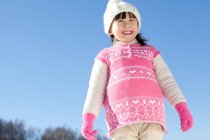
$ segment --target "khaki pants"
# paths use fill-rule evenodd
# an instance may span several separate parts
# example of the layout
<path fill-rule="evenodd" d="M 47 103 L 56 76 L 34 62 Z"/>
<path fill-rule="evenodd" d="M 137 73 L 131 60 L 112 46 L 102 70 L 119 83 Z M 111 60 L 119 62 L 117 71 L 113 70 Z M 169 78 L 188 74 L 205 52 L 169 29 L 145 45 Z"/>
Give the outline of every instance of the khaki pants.
<path fill-rule="evenodd" d="M 140 123 L 138 124 L 134 124 L 122 127 L 116 130 L 111 136 L 112 140 L 163 140 L 164 132 L 162 126 L 158 124 L 154 123 Z"/>

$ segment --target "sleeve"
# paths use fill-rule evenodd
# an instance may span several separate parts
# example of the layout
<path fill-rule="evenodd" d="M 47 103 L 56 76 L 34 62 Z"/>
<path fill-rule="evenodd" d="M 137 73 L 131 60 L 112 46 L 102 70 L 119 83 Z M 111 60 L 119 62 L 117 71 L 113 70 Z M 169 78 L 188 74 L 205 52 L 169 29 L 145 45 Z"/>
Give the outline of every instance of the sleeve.
<path fill-rule="evenodd" d="M 83 114 L 88 113 L 92 113 L 96 116 L 98 116 L 99 113 L 104 100 L 106 84 L 107 84 L 107 76 L 108 74 L 107 69 L 107 65 L 102 62 L 98 60 L 95 60 L 92 70 L 91 75 L 89 82 L 89 85 L 87 94 L 86 99 L 83 110 Z"/>
<path fill-rule="evenodd" d="M 96 58 L 95 56 L 95 61 L 98 60 L 106 64 L 107 64 L 107 49 L 106 48 L 102 50 L 97 54 Z"/>
<path fill-rule="evenodd" d="M 159 54 L 161 53 L 154 47 L 149 45 L 149 47 L 150 47 L 153 54 L 153 59 Z"/>
<path fill-rule="evenodd" d="M 155 58 L 153 62 L 153 64 L 156 76 L 163 93 L 165 98 L 167 99 L 172 106 L 174 106 L 179 103 L 182 102 L 186 102 L 186 100 L 182 93 L 173 76 L 167 65 L 159 53 Z"/>

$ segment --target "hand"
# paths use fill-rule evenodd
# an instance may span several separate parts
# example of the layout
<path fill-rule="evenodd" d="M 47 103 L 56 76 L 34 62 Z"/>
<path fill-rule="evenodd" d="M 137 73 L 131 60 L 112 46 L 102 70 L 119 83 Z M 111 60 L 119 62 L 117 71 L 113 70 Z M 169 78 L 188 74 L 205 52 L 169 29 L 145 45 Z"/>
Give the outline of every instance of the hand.
<path fill-rule="evenodd" d="M 179 115 L 181 123 L 181 128 L 183 132 L 185 132 L 189 130 L 193 125 L 193 118 L 188 108 L 186 103 L 184 102 L 180 102 L 182 103 L 178 103 L 175 107 Z"/>
<path fill-rule="evenodd" d="M 86 138 L 88 140 L 98 140 L 94 137 L 96 136 L 98 132 L 95 130 L 93 130 L 93 123 L 96 117 L 93 113 L 85 113 L 87 114 L 83 114 L 83 122 L 81 130 L 81 132 L 85 139 Z"/>

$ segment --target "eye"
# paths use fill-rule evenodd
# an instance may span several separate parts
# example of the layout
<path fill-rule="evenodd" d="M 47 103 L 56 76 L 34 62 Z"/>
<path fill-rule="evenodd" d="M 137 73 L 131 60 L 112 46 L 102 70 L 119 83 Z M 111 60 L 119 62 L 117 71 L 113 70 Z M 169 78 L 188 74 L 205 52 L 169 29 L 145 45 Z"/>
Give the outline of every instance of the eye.
<path fill-rule="evenodd" d="M 123 20 L 118 20 L 118 22 L 123 22 Z"/>

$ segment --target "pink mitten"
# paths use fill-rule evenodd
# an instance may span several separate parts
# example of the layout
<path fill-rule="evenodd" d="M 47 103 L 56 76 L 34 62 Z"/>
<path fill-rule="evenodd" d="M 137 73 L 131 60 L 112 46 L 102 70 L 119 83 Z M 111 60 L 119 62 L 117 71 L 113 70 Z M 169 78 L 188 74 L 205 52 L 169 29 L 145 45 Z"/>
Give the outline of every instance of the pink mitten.
<path fill-rule="evenodd" d="M 193 118 L 188 108 L 186 103 L 184 102 L 180 102 L 182 103 L 178 103 L 175 107 L 179 115 L 181 123 L 181 128 L 183 132 L 185 132 L 190 129 L 193 125 Z"/>
<path fill-rule="evenodd" d="M 87 114 L 83 114 L 83 122 L 81 130 L 81 132 L 85 139 L 86 138 L 88 140 L 97 140 L 95 137 L 96 134 L 97 136 L 97 131 L 95 130 L 93 130 L 93 123 L 96 117 L 93 113 L 85 113 Z"/>

